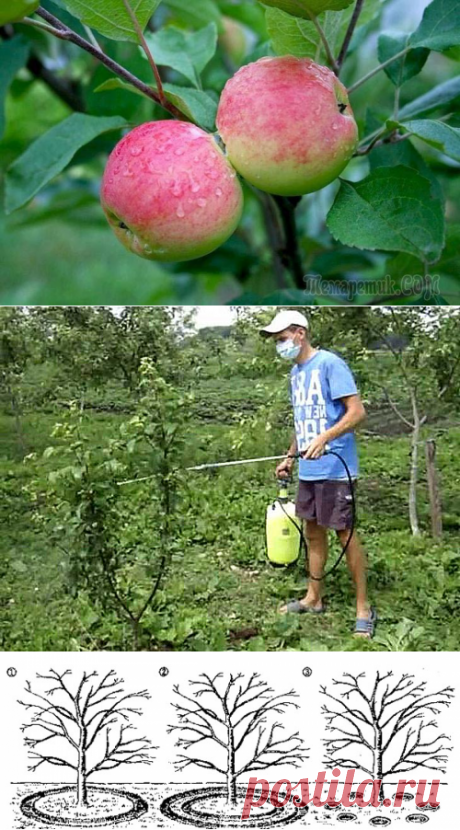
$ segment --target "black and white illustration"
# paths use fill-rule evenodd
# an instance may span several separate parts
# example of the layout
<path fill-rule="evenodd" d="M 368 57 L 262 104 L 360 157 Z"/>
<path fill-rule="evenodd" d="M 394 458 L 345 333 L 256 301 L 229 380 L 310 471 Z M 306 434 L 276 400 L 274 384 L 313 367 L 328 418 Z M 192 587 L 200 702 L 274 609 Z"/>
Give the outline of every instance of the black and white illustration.
<path fill-rule="evenodd" d="M 10 830 L 39 830 L 46 827 L 167 828 L 268 828 L 286 825 L 335 827 L 347 823 L 364 827 L 426 824 L 446 830 L 456 827 L 456 798 L 454 782 L 459 742 L 458 663 L 456 654 L 339 654 L 278 653 L 119 654 L 10 653 L 1 655 L 0 691 L 4 741 L 1 762 L 1 811 Z"/>
<path fill-rule="evenodd" d="M 182 771 L 193 765 L 201 769 L 222 775 L 225 779 L 225 785 L 173 796 L 161 805 L 163 813 L 184 823 L 210 827 L 223 825 L 234 826 L 240 824 L 247 786 L 238 786 L 238 780 L 247 780 L 249 774 L 262 774 L 281 766 L 299 769 L 309 756 L 298 730 L 290 734 L 286 732 L 281 719 L 289 707 L 300 710 L 298 694 L 293 690 L 278 694 L 256 672 L 246 678 L 242 673 L 226 675 L 221 672 L 213 676 L 203 674 L 196 680 L 189 681 L 189 694 L 182 692 L 178 685 L 174 686 L 174 703 L 178 724 L 169 727 L 168 732 L 179 734 L 176 746 L 182 751 L 176 761 L 176 770 Z M 289 802 L 285 807 L 277 808 L 268 802 L 244 822 L 249 826 L 269 826 L 288 823 L 299 818 L 299 810 Z M 199 756 L 195 750 L 202 746 L 204 751 Z M 215 746 L 218 750 L 216 761 L 212 750 Z"/>
<path fill-rule="evenodd" d="M 30 761 L 28 772 L 36 772 L 44 764 L 73 770 L 76 785 L 55 790 L 33 793 L 20 804 L 23 814 L 33 819 L 56 825 L 96 826 L 138 817 L 148 810 L 146 801 L 125 791 L 90 787 L 90 779 L 96 774 L 133 764 L 152 764 L 151 741 L 146 737 L 132 737 L 134 726 L 131 721 L 143 711 L 135 705 L 138 700 L 150 698 L 148 691 L 126 692 L 123 681 L 112 669 L 102 676 L 96 671 L 85 673 L 75 682 L 71 669 L 60 673 L 52 668 L 46 676 L 37 674 L 35 683 L 26 680 L 24 699 L 17 702 L 25 709 L 29 719 L 22 727 Z"/>

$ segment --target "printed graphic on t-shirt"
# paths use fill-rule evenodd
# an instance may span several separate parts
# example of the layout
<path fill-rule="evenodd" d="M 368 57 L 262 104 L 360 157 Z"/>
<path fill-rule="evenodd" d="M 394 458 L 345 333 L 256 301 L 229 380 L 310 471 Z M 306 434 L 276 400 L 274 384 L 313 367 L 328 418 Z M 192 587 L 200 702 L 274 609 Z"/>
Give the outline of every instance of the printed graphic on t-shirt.
<path fill-rule="evenodd" d="M 311 369 L 309 380 L 307 387 L 306 371 L 300 371 L 293 377 L 293 386 L 295 421 L 295 426 L 298 450 L 301 452 L 306 450 L 312 439 L 327 430 L 327 418 L 326 403 L 322 388 L 319 369 Z"/>

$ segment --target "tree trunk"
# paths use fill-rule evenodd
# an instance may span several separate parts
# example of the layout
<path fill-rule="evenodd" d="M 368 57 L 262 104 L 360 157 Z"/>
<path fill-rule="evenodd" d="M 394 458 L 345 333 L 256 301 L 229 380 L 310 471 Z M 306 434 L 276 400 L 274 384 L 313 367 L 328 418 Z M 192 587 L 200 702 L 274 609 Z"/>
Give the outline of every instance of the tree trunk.
<path fill-rule="evenodd" d="M 432 537 L 439 538 L 442 536 L 442 514 L 441 503 L 436 466 L 436 442 L 433 440 L 427 440 L 425 444 L 426 461 L 427 477 L 429 493 Z"/>
<path fill-rule="evenodd" d="M 382 735 L 382 731 L 376 726 L 375 733 L 374 767 L 373 772 L 374 780 L 378 780 L 382 781 L 383 769 Z M 383 782 L 380 786 L 379 795 L 379 800 L 382 802 L 384 798 L 384 789 Z"/>
<path fill-rule="evenodd" d="M 87 752 L 86 745 L 87 731 L 85 727 L 81 726 L 81 730 L 80 737 L 78 755 L 77 780 L 77 803 L 79 807 L 88 807 L 87 766 Z"/>
<path fill-rule="evenodd" d="M 410 391 L 413 413 L 413 428 L 411 440 L 411 464 L 410 477 L 409 500 L 409 515 L 411 530 L 413 535 L 419 535 L 420 531 L 418 522 L 416 496 L 417 492 L 418 468 L 418 444 L 420 432 L 420 421 L 415 393 L 412 388 Z"/>
<path fill-rule="evenodd" d="M 373 723 L 374 733 L 373 779 L 382 781 L 383 775 L 383 731 L 379 723 L 379 719 L 376 712 L 375 699 L 376 687 L 370 704 Z M 384 798 L 384 792 L 383 783 L 381 783 L 379 793 L 379 799 L 381 803 Z"/>
<path fill-rule="evenodd" d="M 10 396 L 11 404 L 12 409 L 14 417 L 15 427 L 17 438 L 20 449 L 23 456 L 25 455 L 27 450 L 23 432 L 22 428 L 21 417 L 19 406 L 16 395 L 11 385 L 8 385 L 8 391 Z"/>
<path fill-rule="evenodd" d="M 227 777 L 227 804 L 236 805 L 237 801 L 237 795 L 235 761 L 234 734 L 234 730 L 230 723 L 227 723 Z"/>
<path fill-rule="evenodd" d="M 132 651 L 139 651 L 139 622 L 136 618 L 131 621 L 132 631 Z"/>

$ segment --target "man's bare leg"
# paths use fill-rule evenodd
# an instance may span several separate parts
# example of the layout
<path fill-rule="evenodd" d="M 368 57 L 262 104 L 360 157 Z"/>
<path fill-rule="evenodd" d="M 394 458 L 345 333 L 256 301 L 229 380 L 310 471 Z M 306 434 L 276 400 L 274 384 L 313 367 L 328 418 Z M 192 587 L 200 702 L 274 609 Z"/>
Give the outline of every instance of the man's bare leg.
<path fill-rule="evenodd" d="M 307 594 L 301 603 L 318 609 L 322 607 L 322 596 L 324 582 L 320 579 L 323 575 L 327 559 L 328 549 L 327 528 L 321 526 L 317 524 L 316 520 L 306 520 L 304 524 L 308 547 L 308 569 L 311 577 L 308 586 Z"/>
<path fill-rule="evenodd" d="M 309 571 L 312 576 L 317 577 L 317 579 L 311 579 L 309 583 L 307 592 L 304 598 L 300 600 L 301 605 L 308 606 L 320 610 L 322 606 L 322 593 L 323 583 L 320 579 L 324 571 L 327 558 L 328 547 L 327 534 L 327 529 L 317 524 L 316 520 L 308 520 L 304 522 L 304 528 L 308 546 Z M 280 613 L 286 613 L 287 608 L 284 606 L 280 608 Z"/>
<path fill-rule="evenodd" d="M 363 547 L 355 531 L 354 532 L 346 553 L 347 563 L 354 582 L 356 593 L 357 618 L 363 619 L 367 619 L 369 614 L 369 606 L 367 596 L 367 558 Z M 346 544 L 349 534 L 349 529 L 335 531 L 343 547 Z"/>

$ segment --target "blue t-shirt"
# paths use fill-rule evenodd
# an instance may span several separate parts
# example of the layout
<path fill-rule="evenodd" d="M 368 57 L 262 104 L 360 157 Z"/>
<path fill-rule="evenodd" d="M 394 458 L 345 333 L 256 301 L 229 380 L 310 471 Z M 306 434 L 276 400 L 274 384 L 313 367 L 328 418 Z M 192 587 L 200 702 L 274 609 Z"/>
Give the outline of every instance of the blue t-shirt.
<path fill-rule="evenodd" d="M 299 452 L 305 451 L 312 439 L 337 423 L 345 413 L 345 407 L 340 398 L 358 393 L 357 387 L 352 373 L 343 359 L 334 353 L 321 348 L 310 359 L 303 363 L 295 365 L 291 371 L 291 397 L 294 413 L 295 430 Z M 347 479 L 345 468 L 337 456 L 324 454 L 321 458 L 311 460 L 299 459 L 299 479 L 304 480 L 332 480 Z M 358 460 L 356 442 L 354 433 L 350 431 L 329 442 L 329 447 L 340 454 L 348 465 L 352 478 L 356 478 L 358 474 Z"/>

